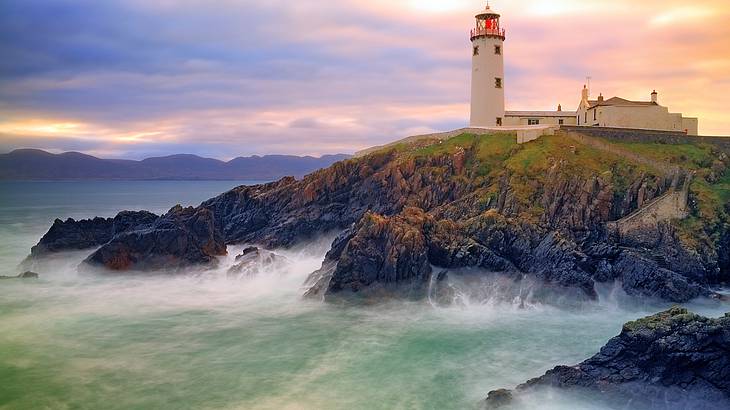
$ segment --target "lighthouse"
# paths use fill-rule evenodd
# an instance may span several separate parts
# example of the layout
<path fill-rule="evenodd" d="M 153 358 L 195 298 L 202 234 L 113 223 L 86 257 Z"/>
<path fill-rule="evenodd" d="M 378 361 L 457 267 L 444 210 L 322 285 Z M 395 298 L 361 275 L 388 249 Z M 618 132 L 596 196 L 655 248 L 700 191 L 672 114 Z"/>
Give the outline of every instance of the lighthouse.
<path fill-rule="evenodd" d="M 476 27 L 470 31 L 472 50 L 471 116 L 470 125 L 474 127 L 489 127 L 502 126 L 505 117 L 504 82 L 504 61 L 503 57 L 504 51 L 505 30 L 500 26 L 500 15 L 492 10 L 488 3 L 486 7 L 476 15 Z"/>

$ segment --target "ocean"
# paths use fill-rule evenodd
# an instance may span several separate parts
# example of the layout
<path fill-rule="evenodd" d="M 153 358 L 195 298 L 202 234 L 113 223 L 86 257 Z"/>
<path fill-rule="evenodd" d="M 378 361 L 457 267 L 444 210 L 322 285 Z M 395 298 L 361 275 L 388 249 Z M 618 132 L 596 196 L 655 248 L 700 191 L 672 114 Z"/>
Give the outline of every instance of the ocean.
<path fill-rule="evenodd" d="M 333 237 L 321 237 L 295 249 L 277 250 L 291 262 L 247 277 L 227 277 L 226 270 L 244 244 L 229 247 L 229 254 L 214 271 L 193 270 L 181 276 L 94 276 L 78 274 L 76 267 L 90 252 L 74 252 L 58 256 L 42 272 L 39 280 L 0 280 L 0 409 L 478 409 L 489 390 L 517 385 L 559 364 L 575 364 L 593 355 L 611 337 L 619 333 L 624 322 L 660 311 L 670 305 L 659 303 L 629 303 L 614 286 L 602 290 L 600 300 L 559 307 L 537 303 L 525 305 L 498 296 L 499 289 L 488 282 L 468 285 L 482 287 L 477 293 L 468 290 L 451 305 L 406 301 L 367 305 L 328 304 L 302 298 L 302 285 L 308 274 L 319 267 Z M 0 275 L 18 275 L 18 266 L 55 218 L 111 216 L 124 209 L 162 213 L 176 204 L 193 205 L 245 182 L 169 181 L 113 182 L 0 182 Z M 605 409 L 590 397 L 546 391 L 520 398 L 512 409 Z M 687 307 L 708 316 L 721 316 L 728 306 L 707 302 L 694 302 Z"/>

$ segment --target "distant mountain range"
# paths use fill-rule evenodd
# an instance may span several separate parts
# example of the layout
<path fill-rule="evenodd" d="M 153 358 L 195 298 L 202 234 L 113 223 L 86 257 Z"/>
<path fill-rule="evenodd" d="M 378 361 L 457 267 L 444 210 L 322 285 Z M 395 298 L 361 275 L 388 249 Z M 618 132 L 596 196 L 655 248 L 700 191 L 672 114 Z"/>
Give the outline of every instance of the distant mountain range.
<path fill-rule="evenodd" d="M 287 176 L 300 177 L 321 168 L 327 167 L 333 163 L 351 157 L 345 154 L 327 155 L 321 157 L 277 155 L 239 157 L 227 162 L 188 154 L 149 158 L 140 161 L 130 160 L 102 159 L 81 153 L 73 152 L 54 154 L 42 150 L 32 149 L 19 149 L 6 154 L 0 154 L 0 180 L 272 180 Z"/>

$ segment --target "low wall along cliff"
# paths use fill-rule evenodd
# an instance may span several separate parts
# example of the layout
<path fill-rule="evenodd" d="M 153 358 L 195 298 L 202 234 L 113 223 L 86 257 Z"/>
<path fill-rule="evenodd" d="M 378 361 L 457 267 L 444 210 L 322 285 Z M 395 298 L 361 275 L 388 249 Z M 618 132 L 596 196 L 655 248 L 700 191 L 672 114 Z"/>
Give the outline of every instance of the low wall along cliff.
<path fill-rule="evenodd" d="M 604 138 L 606 139 L 625 142 L 664 143 L 669 144 L 706 143 L 715 145 L 724 152 L 730 153 L 730 137 L 704 136 L 689 136 L 684 133 L 680 132 L 653 130 L 600 127 L 574 126 L 563 125 L 560 130 L 566 132 L 580 133 L 587 136 Z"/>
<path fill-rule="evenodd" d="M 649 243 L 653 234 L 659 223 L 677 219 L 683 219 L 689 216 L 688 199 L 689 201 L 689 189 L 692 178 L 691 174 L 677 173 L 672 188 L 666 193 L 645 204 L 634 212 L 619 220 L 606 224 L 609 231 L 621 238 L 630 237 L 641 240 L 642 237 L 649 235 Z"/>

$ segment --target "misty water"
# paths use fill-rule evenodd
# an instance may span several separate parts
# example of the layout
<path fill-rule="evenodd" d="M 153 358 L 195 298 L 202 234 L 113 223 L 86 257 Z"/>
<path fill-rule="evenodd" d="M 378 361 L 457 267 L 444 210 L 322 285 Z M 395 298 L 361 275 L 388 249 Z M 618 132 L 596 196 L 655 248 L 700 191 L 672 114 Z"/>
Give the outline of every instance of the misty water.
<path fill-rule="evenodd" d="M 225 273 L 242 245 L 231 247 L 217 271 L 194 270 L 182 276 L 107 276 L 79 275 L 75 268 L 89 252 L 68 253 L 38 267 L 41 279 L 0 281 L 0 408 L 139 409 L 155 408 L 250 409 L 477 409 L 489 390 L 502 387 L 510 388 L 559 364 L 574 364 L 594 354 L 625 322 L 666 308 L 668 304 L 627 302 L 615 288 L 604 288 L 600 301 L 561 307 L 538 303 L 522 304 L 496 294 L 499 288 L 483 282 L 455 282 L 461 292 L 449 306 L 424 302 L 394 302 L 370 305 L 327 304 L 302 298 L 302 284 L 309 273 L 318 268 L 332 238 L 324 237 L 296 249 L 276 250 L 291 261 L 275 271 L 263 271 L 253 276 L 230 278 Z M 144 209 L 159 213 L 176 204 L 193 205 L 237 185 L 233 182 L 17 182 L 0 184 L 0 275 L 18 275 L 18 265 L 56 217 L 112 216 L 122 209 Z M 595 409 L 607 408 L 591 398 L 547 391 L 518 400 L 514 408 Z M 729 306 L 707 301 L 688 304 L 693 311 L 719 317 Z"/>

